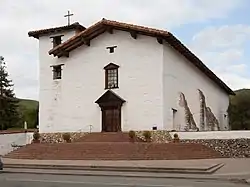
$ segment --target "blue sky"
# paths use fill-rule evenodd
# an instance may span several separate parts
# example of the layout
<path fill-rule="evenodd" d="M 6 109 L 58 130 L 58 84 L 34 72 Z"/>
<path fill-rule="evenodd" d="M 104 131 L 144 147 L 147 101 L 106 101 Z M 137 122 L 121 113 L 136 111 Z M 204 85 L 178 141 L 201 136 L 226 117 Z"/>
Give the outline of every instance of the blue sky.
<path fill-rule="evenodd" d="M 201 58 L 207 66 L 211 69 L 224 81 L 233 89 L 250 88 L 250 21 L 249 16 L 250 18 L 250 1 L 242 1 L 230 11 L 222 17 L 207 20 L 202 22 L 185 24 L 175 27 L 171 31 L 195 52 L 195 54 Z M 196 39 L 194 38 L 201 33 L 203 35 Z M 223 41 L 224 42 L 228 43 L 222 46 L 221 47 Z M 211 40 L 214 40 L 214 45 L 211 44 Z M 212 52 L 211 56 L 208 55 Z M 201 42 L 197 42 L 198 39 Z"/>
<path fill-rule="evenodd" d="M 38 99 L 39 82 L 38 77 L 38 41 L 27 36 L 27 31 L 64 25 L 68 22 L 63 16 L 70 9 L 74 14 L 72 21 L 77 21 L 87 27 L 104 17 L 109 19 L 147 26 L 163 29 L 170 31 L 186 45 L 210 68 L 226 83 L 233 89 L 246 88 L 250 88 L 250 18 L 250 0 L 145 0 L 52 0 L 22 0 L 18 1 L 0 0 L 0 53 L 5 57 L 10 75 L 14 82 L 17 97 Z"/>

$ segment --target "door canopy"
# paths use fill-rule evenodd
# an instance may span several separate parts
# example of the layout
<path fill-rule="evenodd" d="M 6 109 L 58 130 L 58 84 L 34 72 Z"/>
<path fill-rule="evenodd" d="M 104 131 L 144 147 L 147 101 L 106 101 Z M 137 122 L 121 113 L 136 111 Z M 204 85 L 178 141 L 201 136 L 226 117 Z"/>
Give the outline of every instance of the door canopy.
<path fill-rule="evenodd" d="M 117 94 L 110 90 L 109 90 L 105 92 L 99 99 L 94 102 L 100 105 L 99 106 L 102 108 L 103 107 L 113 106 L 117 106 L 121 107 L 124 102 L 127 102 L 119 96 Z"/>

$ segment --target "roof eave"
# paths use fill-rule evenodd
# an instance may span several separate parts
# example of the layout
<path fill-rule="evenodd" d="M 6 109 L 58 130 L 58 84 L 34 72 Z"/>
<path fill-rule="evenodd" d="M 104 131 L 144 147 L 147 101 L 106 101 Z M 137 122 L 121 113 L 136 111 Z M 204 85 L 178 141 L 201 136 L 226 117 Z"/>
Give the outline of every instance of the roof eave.
<path fill-rule="evenodd" d="M 68 26 L 57 27 L 55 28 L 46 29 L 31 31 L 28 32 L 28 36 L 31 37 L 35 37 L 33 38 L 40 39 L 38 38 L 42 35 L 47 35 L 47 34 L 59 32 L 71 30 L 77 30 L 82 31 L 86 29 L 85 27 L 81 25 L 77 22 L 78 23 L 74 23 Z"/>
<path fill-rule="evenodd" d="M 230 88 L 230 92 L 229 95 L 236 95 L 236 93 L 232 90 Z"/>
<path fill-rule="evenodd" d="M 164 33 L 158 34 L 153 33 L 149 34 L 152 36 L 159 37 L 158 36 L 163 38 L 174 48 L 186 58 L 193 63 L 196 67 L 202 71 L 206 71 L 203 73 L 207 76 L 229 95 L 235 95 L 234 91 L 233 91 L 219 78 L 195 55 L 172 34 L 169 32 L 166 34 L 162 34 Z M 104 26 L 109 26 L 113 27 L 117 29 L 122 29 L 108 22 L 110 21 L 103 20 L 94 25 L 89 28 L 86 29 L 86 33 L 85 31 L 83 31 L 68 41 L 66 41 L 55 48 L 51 49 L 49 52 L 50 55 L 58 56 L 62 53 L 61 52 L 68 48 L 72 43 L 73 46 L 75 42 L 79 42 L 79 38 L 85 37 L 86 36 L 92 32 L 88 32 L 95 27 Z M 68 51 L 69 52 L 72 50 Z"/>

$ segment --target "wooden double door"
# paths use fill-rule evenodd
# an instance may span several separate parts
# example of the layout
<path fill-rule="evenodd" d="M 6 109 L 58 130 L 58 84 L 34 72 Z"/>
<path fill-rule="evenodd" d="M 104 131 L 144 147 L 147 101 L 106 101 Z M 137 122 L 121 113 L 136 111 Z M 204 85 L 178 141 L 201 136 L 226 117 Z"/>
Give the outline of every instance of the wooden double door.
<path fill-rule="evenodd" d="M 121 131 L 121 108 L 119 107 L 106 107 L 102 109 L 102 131 L 105 132 L 116 132 Z"/>

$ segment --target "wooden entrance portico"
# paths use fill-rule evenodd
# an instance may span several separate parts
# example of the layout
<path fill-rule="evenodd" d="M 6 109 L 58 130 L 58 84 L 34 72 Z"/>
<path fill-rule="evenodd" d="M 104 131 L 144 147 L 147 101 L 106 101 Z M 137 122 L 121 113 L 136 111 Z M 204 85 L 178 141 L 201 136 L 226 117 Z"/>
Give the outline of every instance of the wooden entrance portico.
<path fill-rule="evenodd" d="M 120 97 L 112 91 L 110 90 L 109 90 L 103 94 L 95 103 L 99 104 L 100 107 L 102 112 L 102 132 L 117 132 L 122 131 L 121 126 L 121 108 L 125 100 Z"/>

